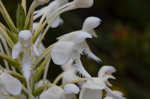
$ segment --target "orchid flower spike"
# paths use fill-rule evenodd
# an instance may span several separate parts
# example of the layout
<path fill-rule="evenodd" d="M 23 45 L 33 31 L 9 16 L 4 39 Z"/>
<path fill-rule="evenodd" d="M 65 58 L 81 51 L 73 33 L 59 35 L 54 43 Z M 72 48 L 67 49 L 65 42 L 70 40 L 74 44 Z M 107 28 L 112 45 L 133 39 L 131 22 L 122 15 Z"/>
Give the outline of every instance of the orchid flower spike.
<path fill-rule="evenodd" d="M 64 91 L 61 87 L 55 86 L 49 88 L 47 88 L 49 89 L 45 91 L 40 95 L 39 99 L 65 99 L 64 92 Z"/>
<path fill-rule="evenodd" d="M 49 19 L 48 21 L 50 14 L 51 16 L 51 12 L 52 14 L 56 9 L 65 4 L 69 1 L 67 0 L 55 0 L 53 1 L 47 6 L 43 8 L 41 8 L 41 9 L 34 12 L 34 20 L 35 20 L 40 17 L 42 16 L 41 20 L 44 20 L 46 18 L 48 23 L 49 23 Z M 59 15 L 53 23 L 51 27 L 54 28 L 58 27 L 59 25 L 63 24 L 63 20 Z"/>
<path fill-rule="evenodd" d="M 22 89 L 22 86 L 20 81 L 7 73 L 4 73 L 4 72 L 0 74 L 0 85 L 2 85 L 0 88 L 1 90 L 1 88 L 4 89 L 5 92 L 7 93 L 15 96 L 20 94 Z"/>
<path fill-rule="evenodd" d="M 96 28 L 100 25 L 101 21 L 101 19 L 97 17 L 92 16 L 87 18 L 86 18 L 84 22 L 82 27 L 82 31 L 84 31 L 90 33 L 95 37 L 97 37 L 96 32 L 93 30 Z"/>

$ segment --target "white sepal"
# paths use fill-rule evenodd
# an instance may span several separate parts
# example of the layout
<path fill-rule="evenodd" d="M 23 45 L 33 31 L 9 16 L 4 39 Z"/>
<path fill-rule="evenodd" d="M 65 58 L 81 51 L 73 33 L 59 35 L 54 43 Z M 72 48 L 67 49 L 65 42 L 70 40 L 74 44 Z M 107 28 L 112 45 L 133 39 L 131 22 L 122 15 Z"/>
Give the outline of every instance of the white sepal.
<path fill-rule="evenodd" d="M 88 81 L 84 83 L 82 87 L 85 88 L 96 90 L 102 90 L 106 88 L 106 86 L 104 82 L 99 78 L 93 78 L 88 80 L 86 80 Z"/>
<path fill-rule="evenodd" d="M 80 94 L 79 99 L 102 99 L 102 90 L 93 90 L 95 89 L 82 88 Z"/>
<path fill-rule="evenodd" d="M 103 61 L 99 58 L 92 52 L 87 48 L 85 48 L 84 51 L 85 54 L 90 58 L 96 61 L 97 62 L 101 62 Z"/>
<path fill-rule="evenodd" d="M 77 71 L 85 77 L 87 78 L 91 78 L 91 75 L 86 71 L 81 62 L 80 59 L 76 59 L 76 63 L 74 64 L 77 69 Z"/>
<path fill-rule="evenodd" d="M 57 86 L 52 87 L 48 88 L 49 89 L 45 91 L 40 95 L 39 99 L 65 99 L 64 92 L 65 91 L 61 88 Z"/>
<path fill-rule="evenodd" d="M 18 58 L 19 54 L 21 53 L 22 47 L 19 41 L 17 44 L 15 44 L 12 50 L 12 58 L 14 59 Z"/>
<path fill-rule="evenodd" d="M 2 73 L 0 76 L 0 82 L 2 83 L 3 87 L 9 94 L 14 95 L 19 95 L 21 93 L 22 87 L 22 86 L 19 80 L 10 75 L 6 73 Z"/>
<path fill-rule="evenodd" d="M 64 86 L 64 90 L 65 94 L 78 94 L 80 90 L 75 84 L 67 84 Z"/>
<path fill-rule="evenodd" d="M 57 42 L 54 46 L 51 51 L 51 56 L 54 63 L 58 65 L 63 65 L 67 63 L 72 57 L 72 52 L 73 54 L 72 50 L 74 45 L 74 43 L 70 42 Z"/>

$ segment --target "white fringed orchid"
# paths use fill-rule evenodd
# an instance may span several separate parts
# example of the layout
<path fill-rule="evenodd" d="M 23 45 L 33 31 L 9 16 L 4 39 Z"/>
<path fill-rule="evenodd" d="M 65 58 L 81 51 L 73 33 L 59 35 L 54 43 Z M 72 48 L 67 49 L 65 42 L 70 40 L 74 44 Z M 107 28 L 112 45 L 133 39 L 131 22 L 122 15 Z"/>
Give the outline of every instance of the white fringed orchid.
<path fill-rule="evenodd" d="M 64 92 L 64 91 L 61 87 L 55 86 L 48 88 L 48 90 L 46 90 L 40 95 L 39 99 L 65 99 Z"/>
<path fill-rule="evenodd" d="M 19 80 L 15 78 L 7 73 L 2 72 L 0 75 L 0 90 L 5 93 L 7 93 L 11 95 L 15 95 L 13 96 L 18 95 L 21 93 L 22 87 L 22 86 Z M 1 99 L 1 95 L 0 97 Z"/>
<path fill-rule="evenodd" d="M 102 99 L 102 91 L 106 89 L 107 88 L 109 87 L 107 87 L 108 79 L 109 79 L 113 77 L 114 78 L 112 75 L 112 73 L 114 73 L 116 71 L 114 67 L 110 66 L 103 66 L 99 71 L 98 77 L 96 78 L 92 78 L 92 81 L 91 79 L 87 80 L 87 82 L 83 84 L 80 94 L 80 95 L 79 99 Z"/>
<path fill-rule="evenodd" d="M 51 14 L 52 13 L 58 8 L 63 5 L 67 3 L 69 1 L 67 0 L 55 0 L 53 1 L 46 6 L 47 7 L 41 8 L 41 9 L 34 12 L 34 20 L 35 20 L 42 16 L 42 19 L 40 20 L 44 20 L 46 18 L 48 23 L 49 23 L 48 19 Z M 62 24 L 63 22 L 62 18 L 61 18 L 59 15 L 53 23 L 51 27 L 54 28 L 55 28 Z"/>
<path fill-rule="evenodd" d="M 101 20 L 99 18 L 95 17 L 89 17 L 87 18 L 86 18 L 84 22 L 81 30 L 80 31 L 86 32 L 96 37 L 97 37 L 96 33 L 95 33 L 94 29 L 100 25 Z M 99 58 L 93 53 L 92 52 L 89 47 L 85 40 L 79 44 L 81 45 L 79 46 L 82 46 L 82 51 L 83 49 L 82 54 L 84 54 L 88 56 L 88 57 L 96 61 L 97 62 L 101 62 L 101 59 Z M 57 38 L 59 41 L 72 41 L 73 38 L 76 38 L 76 33 L 72 32 L 72 33 L 65 34 Z"/>
<path fill-rule="evenodd" d="M 54 44 L 54 46 L 51 51 L 51 54 L 53 62 L 58 65 L 63 65 L 68 63 L 66 62 L 70 62 L 68 61 L 73 60 L 74 65 L 78 70 L 81 74 L 84 74 L 84 76 L 89 78 L 91 77 L 84 69 L 80 60 L 80 53 L 81 55 L 83 50 L 84 50 L 82 46 L 82 42 L 87 38 L 92 38 L 92 35 L 91 35 L 86 32 L 78 31 L 74 31 L 76 32 L 69 33 L 68 35 L 64 35 L 69 37 L 65 39 L 60 37 L 58 42 Z"/>
<path fill-rule="evenodd" d="M 28 30 L 24 30 L 20 32 L 19 31 L 19 36 L 18 38 L 19 40 L 17 44 L 15 45 L 14 46 L 12 50 L 12 56 L 14 59 L 18 58 L 21 52 L 23 52 L 22 64 L 23 70 L 24 75 L 27 80 L 29 80 L 31 74 L 30 71 L 31 73 L 32 58 L 32 54 L 36 55 L 34 56 L 39 56 L 39 54 L 38 50 L 35 45 L 32 44 L 32 33 Z"/>

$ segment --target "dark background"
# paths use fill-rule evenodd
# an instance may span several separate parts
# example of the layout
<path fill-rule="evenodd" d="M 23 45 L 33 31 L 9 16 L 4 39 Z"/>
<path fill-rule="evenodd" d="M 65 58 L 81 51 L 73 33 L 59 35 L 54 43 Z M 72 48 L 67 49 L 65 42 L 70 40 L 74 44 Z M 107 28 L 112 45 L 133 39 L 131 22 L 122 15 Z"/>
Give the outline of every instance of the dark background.
<path fill-rule="evenodd" d="M 95 0 L 95 4 L 92 8 L 84 9 L 79 9 L 65 13 L 62 16 L 64 20 L 64 24 L 56 29 L 50 29 L 43 41 L 46 47 L 47 46 L 55 42 L 57 37 L 61 35 L 72 31 L 81 29 L 82 24 L 85 18 L 89 16 L 96 16 L 102 18 L 102 24 L 96 30 L 99 37 L 94 39 L 88 40 L 88 42 L 92 51 L 103 60 L 103 64 L 99 64 L 83 56 L 82 59 L 84 65 L 91 75 L 96 76 L 99 69 L 102 65 L 112 65 L 116 67 L 118 71 L 114 74 L 118 80 L 112 81 L 113 85 L 112 89 L 122 90 L 125 95 L 128 99 L 150 99 L 150 42 L 150 0 Z M 2 0 L 13 19 L 15 22 L 15 18 L 18 0 Z M 61 72 L 61 68 L 58 66 L 56 66 L 51 62 L 49 73 L 49 78 L 51 81 Z M 28 5 L 32 2 L 29 0 Z M 2 17 L 0 21 L 3 21 Z"/>

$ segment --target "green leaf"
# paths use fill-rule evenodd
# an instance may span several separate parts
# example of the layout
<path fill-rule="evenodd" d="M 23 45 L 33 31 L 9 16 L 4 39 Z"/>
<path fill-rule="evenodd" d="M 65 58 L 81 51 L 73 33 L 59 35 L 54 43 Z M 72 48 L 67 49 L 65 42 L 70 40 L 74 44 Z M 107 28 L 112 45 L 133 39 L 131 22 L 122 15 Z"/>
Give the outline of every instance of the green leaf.
<path fill-rule="evenodd" d="M 21 67 L 19 62 L 16 60 L 15 60 L 3 53 L 0 53 L 0 58 L 4 59 L 8 61 L 8 63 L 12 64 L 17 70 L 21 71 Z"/>
<path fill-rule="evenodd" d="M 17 28 L 20 30 L 18 31 L 23 30 L 25 22 L 26 17 L 23 7 L 22 8 L 21 4 L 19 4 L 17 10 L 16 14 Z"/>
<path fill-rule="evenodd" d="M 49 53 L 41 64 L 37 69 L 33 76 L 33 81 L 34 83 L 38 81 L 41 77 L 44 72 L 45 68 L 46 65 L 50 58 L 50 54 Z"/>
<path fill-rule="evenodd" d="M 17 30 L 11 18 L 6 9 L 1 0 L 0 1 L 0 10 L 1 14 L 3 17 L 5 21 L 9 27 L 13 32 L 17 33 Z"/>

